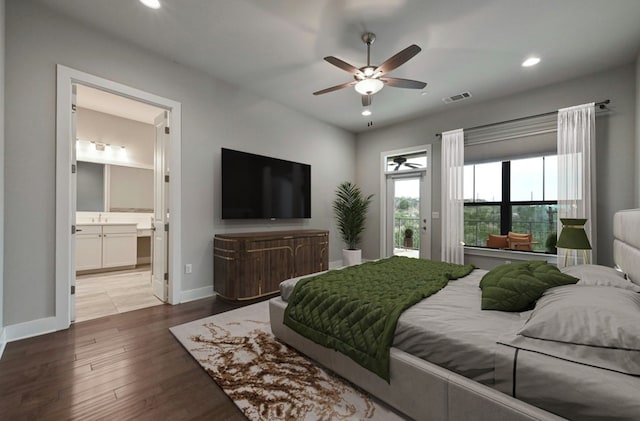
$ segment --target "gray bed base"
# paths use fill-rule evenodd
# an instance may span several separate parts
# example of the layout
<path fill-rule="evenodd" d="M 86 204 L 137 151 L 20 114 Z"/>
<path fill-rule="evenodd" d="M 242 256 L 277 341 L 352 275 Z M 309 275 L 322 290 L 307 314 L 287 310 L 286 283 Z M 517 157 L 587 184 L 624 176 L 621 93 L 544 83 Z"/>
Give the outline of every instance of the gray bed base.
<path fill-rule="evenodd" d="M 300 335 L 283 324 L 284 313 L 287 303 L 279 297 L 269 300 L 271 328 L 275 336 L 329 369 L 355 384 L 406 415 L 417 420 L 438 421 L 442 420 L 457 421 L 482 420 L 493 421 L 556 420 L 565 419 L 519 400 L 395 348 L 391 348 L 391 360 L 390 365 L 391 379 L 389 383 L 362 367 L 346 356 L 336 351 L 323 347 Z"/>
<path fill-rule="evenodd" d="M 284 311 L 286 304 L 280 297 L 270 300 L 271 327 L 275 336 L 405 414 L 417 420 L 446 420 L 457 421 L 480 420 L 494 421 L 547 420 L 561 420 L 562 418 L 409 354 L 391 347 L 391 380 L 389 384 L 340 353 L 323 347 L 301 336 L 283 324 Z M 640 285 L 640 209 L 632 209 L 617 212 L 614 216 L 614 239 L 613 248 L 614 262 L 636 283 Z"/>

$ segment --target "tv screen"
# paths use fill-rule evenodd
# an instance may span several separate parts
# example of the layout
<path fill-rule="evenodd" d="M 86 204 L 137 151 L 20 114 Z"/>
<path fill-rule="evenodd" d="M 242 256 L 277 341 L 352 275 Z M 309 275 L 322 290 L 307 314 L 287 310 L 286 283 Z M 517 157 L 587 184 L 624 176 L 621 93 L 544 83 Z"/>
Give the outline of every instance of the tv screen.
<path fill-rule="evenodd" d="M 311 218 L 311 182 L 310 165 L 222 148 L 221 152 L 222 182 L 222 219 L 278 219 Z"/>

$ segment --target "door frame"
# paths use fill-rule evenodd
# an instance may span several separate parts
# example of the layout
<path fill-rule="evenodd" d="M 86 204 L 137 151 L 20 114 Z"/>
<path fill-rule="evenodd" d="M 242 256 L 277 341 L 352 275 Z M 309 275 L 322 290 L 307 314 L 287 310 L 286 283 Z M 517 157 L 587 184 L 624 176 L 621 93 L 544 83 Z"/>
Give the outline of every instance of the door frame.
<path fill-rule="evenodd" d="M 75 257 L 72 253 L 76 242 L 70 228 L 75 224 L 75 209 L 72 209 L 72 197 L 73 191 L 71 171 L 72 159 L 72 149 L 75 145 L 71 138 L 72 106 L 72 85 L 80 84 L 149 104 L 170 111 L 170 122 L 172 128 L 170 150 L 171 185 L 169 203 L 171 218 L 169 249 L 169 287 L 168 302 L 173 305 L 180 302 L 182 257 L 181 249 L 181 103 L 103 78 L 58 64 L 57 68 L 56 129 L 56 197 L 55 302 L 55 324 L 57 330 L 68 328 L 71 322 L 71 306 L 70 291 L 72 278 L 75 274 Z"/>
<path fill-rule="evenodd" d="M 399 155 L 420 152 L 425 152 L 427 156 L 427 166 L 424 172 L 425 182 L 425 200 L 421 200 L 421 211 L 425 220 L 424 224 L 429 235 L 429 242 L 425 245 L 428 247 L 424 253 L 425 257 L 431 259 L 431 241 L 433 237 L 431 216 L 432 190 L 432 145 L 428 145 L 418 146 L 381 152 L 380 157 L 380 253 L 380 257 L 387 257 L 387 223 L 388 219 L 387 188 L 387 180 L 386 161 L 389 156 Z"/>

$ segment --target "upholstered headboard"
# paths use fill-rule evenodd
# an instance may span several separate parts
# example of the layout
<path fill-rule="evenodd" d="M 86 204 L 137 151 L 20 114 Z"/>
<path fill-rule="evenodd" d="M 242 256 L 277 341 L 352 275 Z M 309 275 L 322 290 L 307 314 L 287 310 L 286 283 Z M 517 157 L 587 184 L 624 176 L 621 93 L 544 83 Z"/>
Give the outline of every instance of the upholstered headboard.
<path fill-rule="evenodd" d="M 640 284 L 640 209 L 632 209 L 617 212 L 614 216 L 614 233 L 613 254 L 616 265 L 621 268 L 634 283 Z"/>

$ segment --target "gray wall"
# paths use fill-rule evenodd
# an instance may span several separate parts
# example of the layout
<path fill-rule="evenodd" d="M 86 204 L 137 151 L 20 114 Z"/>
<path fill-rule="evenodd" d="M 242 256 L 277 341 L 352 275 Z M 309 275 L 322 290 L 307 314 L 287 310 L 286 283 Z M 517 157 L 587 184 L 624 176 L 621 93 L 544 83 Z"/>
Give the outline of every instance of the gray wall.
<path fill-rule="evenodd" d="M 182 102 L 182 262 L 193 264 L 193 273 L 182 277 L 182 290 L 210 287 L 213 281 L 213 235 L 217 232 L 301 228 L 330 229 L 330 260 L 339 260 L 341 247 L 334 225 L 330 204 L 335 187 L 341 180 L 355 180 L 355 137 L 351 134 L 201 73 L 115 39 L 59 15 L 29 0 L 8 1 L 7 7 L 6 162 L 6 192 L 5 303 L 4 314 L 6 326 L 54 315 L 55 179 L 55 71 L 57 63 Z M 227 147 L 312 164 L 312 219 L 292 222 L 275 222 L 227 223 L 220 220 L 220 147 Z"/>
<path fill-rule="evenodd" d="M 640 209 L 640 138 L 640 52 L 636 62 L 636 131 L 635 154 L 636 163 L 635 167 L 636 171 L 635 170 L 634 180 L 636 181 L 635 200 L 635 207 Z"/>
<path fill-rule="evenodd" d="M 4 289 L 4 209 L 5 205 L 4 196 L 4 169 L 5 129 L 4 121 L 5 107 L 4 108 L 5 87 L 5 0 L 0 0 L 0 338 L 2 338 L 4 322 L 3 313 Z M 0 339 L 0 349 L 2 346 L 2 340 Z"/>
<path fill-rule="evenodd" d="M 553 111 L 559 108 L 611 98 L 611 113 L 596 118 L 597 204 L 598 225 L 597 240 L 599 251 L 598 263 L 612 265 L 612 216 L 618 210 L 633 207 L 638 186 L 635 167 L 637 161 L 635 148 L 636 138 L 636 74 L 635 63 L 604 72 L 485 102 L 453 104 L 450 111 L 416 119 L 386 128 L 359 134 L 357 138 L 357 181 L 366 193 L 376 193 L 364 236 L 363 253 L 366 258 L 375 258 L 379 256 L 379 232 L 380 206 L 378 201 L 380 185 L 380 152 L 426 144 L 433 144 L 432 211 L 440 210 L 440 143 L 434 134 L 453 129 L 470 127 Z M 441 254 L 440 235 L 440 219 L 432 220 L 432 258 L 439 259 Z"/>

